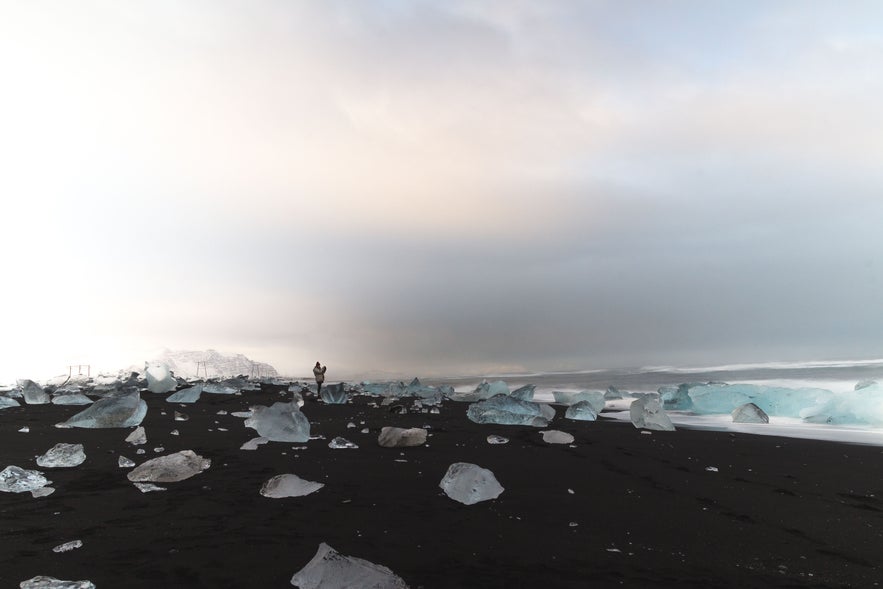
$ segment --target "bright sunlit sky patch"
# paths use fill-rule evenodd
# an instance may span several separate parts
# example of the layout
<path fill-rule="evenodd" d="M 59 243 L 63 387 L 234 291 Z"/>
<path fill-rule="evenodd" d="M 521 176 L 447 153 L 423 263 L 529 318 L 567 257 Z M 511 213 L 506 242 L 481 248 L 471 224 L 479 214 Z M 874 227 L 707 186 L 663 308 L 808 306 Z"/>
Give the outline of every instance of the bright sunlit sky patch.
<path fill-rule="evenodd" d="M 0 210 L 4 236 L 1 375 L 60 374 L 72 362 L 113 369 L 139 363 L 158 347 L 243 352 L 295 376 L 319 359 L 340 375 L 379 370 L 423 375 L 499 371 L 880 357 L 883 336 L 883 5 L 878 2 L 622 2 L 592 1 L 40 2 L 7 0 L 0 5 Z"/>

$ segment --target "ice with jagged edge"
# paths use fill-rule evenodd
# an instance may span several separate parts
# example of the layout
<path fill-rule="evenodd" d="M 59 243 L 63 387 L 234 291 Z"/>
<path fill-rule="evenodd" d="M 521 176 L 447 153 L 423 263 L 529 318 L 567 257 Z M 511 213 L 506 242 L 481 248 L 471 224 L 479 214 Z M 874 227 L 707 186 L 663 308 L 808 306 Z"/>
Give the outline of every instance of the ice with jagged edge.
<path fill-rule="evenodd" d="M 58 443 L 44 454 L 36 459 L 37 465 L 46 468 L 68 468 L 75 467 L 83 463 L 86 459 L 83 444 Z"/>
<path fill-rule="evenodd" d="M 79 548 L 83 547 L 83 542 L 80 540 L 76 540 L 68 542 L 59 545 L 54 547 L 52 550 L 55 553 L 62 553 L 70 551 Z"/>
<path fill-rule="evenodd" d="M 732 419 L 734 423 L 769 423 L 769 417 L 763 410 L 753 403 L 746 403 L 733 410 L 732 415 Z"/>
<path fill-rule="evenodd" d="M 132 445 L 143 445 L 147 443 L 146 431 L 143 426 L 139 426 L 134 430 L 126 437 L 124 441 Z"/>
<path fill-rule="evenodd" d="M 45 392 L 41 386 L 33 381 L 28 379 L 23 379 L 18 381 L 18 386 L 20 387 L 25 403 L 29 405 L 50 403 L 51 399 L 49 394 Z"/>
<path fill-rule="evenodd" d="M 24 581 L 19 584 L 20 589 L 96 589 L 96 586 L 91 582 L 87 580 L 74 581 L 60 580 L 53 577 L 40 575 Z"/>
<path fill-rule="evenodd" d="M 0 409 L 4 409 L 12 407 L 19 407 L 20 403 L 14 399 L 4 395 L 0 395 Z"/>
<path fill-rule="evenodd" d="M 334 449 L 358 449 L 358 445 L 342 437 L 335 437 L 328 445 L 329 448 Z"/>
<path fill-rule="evenodd" d="M 510 395 L 514 398 L 525 401 L 533 401 L 536 385 L 530 384 L 526 384 L 511 392 Z"/>
<path fill-rule="evenodd" d="M 290 403 L 278 402 L 268 407 L 257 405 L 251 407 L 252 415 L 245 420 L 244 425 L 256 430 L 261 437 L 266 437 L 269 441 L 286 442 L 295 442 L 302 443 L 310 440 L 310 424 L 307 418 L 299 409 L 296 404 Z"/>
<path fill-rule="evenodd" d="M 203 384 L 198 384 L 191 387 L 186 388 L 176 392 L 166 398 L 166 402 L 177 403 L 183 403 L 187 404 L 194 403 L 198 401 L 203 391 Z"/>
<path fill-rule="evenodd" d="M 147 404 L 136 391 L 132 393 L 125 393 L 97 400 L 91 406 L 62 423 L 57 425 L 61 427 L 96 428 L 121 428 L 138 426 L 147 414 Z"/>
<path fill-rule="evenodd" d="M 554 391 L 553 396 L 556 403 L 571 406 L 577 403 L 586 402 L 590 404 L 596 414 L 600 414 L 604 410 L 606 403 L 606 394 L 601 391 L 586 391 L 576 392 Z"/>
<path fill-rule="evenodd" d="M 128 473 L 127 478 L 133 482 L 178 482 L 192 477 L 211 467 L 211 460 L 200 456 L 191 450 L 183 450 L 178 452 L 148 460 Z"/>
<path fill-rule="evenodd" d="M 575 440 L 572 434 L 558 430 L 547 430 L 541 432 L 544 442 L 551 444 L 572 444 Z"/>
<path fill-rule="evenodd" d="M 166 364 L 155 362 L 145 364 L 145 374 L 147 382 L 147 389 L 153 393 L 166 393 L 176 390 L 178 383 Z"/>
<path fill-rule="evenodd" d="M 27 492 L 33 492 L 47 486 L 51 483 L 40 471 L 24 469 L 14 465 L 8 465 L 0 474 L 0 492 L 18 493 Z"/>
<path fill-rule="evenodd" d="M 203 392 L 210 394 L 230 395 L 234 395 L 240 392 L 239 387 L 233 385 L 239 383 L 232 383 L 228 381 L 217 383 L 205 383 L 203 386 Z"/>
<path fill-rule="evenodd" d="M 303 479 L 293 474 L 282 474 L 273 477 L 265 482 L 260 489 L 260 494 L 265 497 L 272 498 L 276 498 L 299 497 L 311 494 L 321 489 L 324 484 Z"/>
<path fill-rule="evenodd" d="M 875 381 L 862 381 L 856 385 L 855 390 L 842 392 L 832 396 L 823 402 L 813 407 L 802 410 L 800 416 L 812 423 L 869 425 L 879 427 L 883 426 L 883 386 Z"/>
<path fill-rule="evenodd" d="M 408 589 L 407 584 L 387 567 L 356 557 L 342 555 L 323 542 L 319 546 L 316 555 L 299 571 L 295 573 L 291 579 L 291 584 L 301 589 L 325 589 L 348 588 L 383 589 Z"/>
<path fill-rule="evenodd" d="M 256 450 L 261 445 L 268 443 L 270 440 L 265 437 L 255 437 L 242 444 L 240 448 L 242 450 L 247 450 L 251 451 Z"/>
<path fill-rule="evenodd" d="M 61 393 L 57 391 L 51 396 L 51 403 L 57 405 L 89 405 L 93 403 L 92 399 L 91 399 L 84 394 L 79 392 L 67 392 Z"/>
<path fill-rule="evenodd" d="M 706 383 L 708 384 L 688 385 L 686 391 L 691 403 L 689 407 L 682 407 L 700 414 L 729 414 L 736 408 L 747 403 L 753 403 L 770 416 L 793 417 L 805 417 L 807 412 L 824 405 L 836 397 L 832 391 L 819 388 L 795 388 L 777 387 L 753 384 L 746 384 Z"/>
<path fill-rule="evenodd" d="M 664 410 L 661 402 L 657 394 L 649 394 L 641 397 L 632 402 L 629 409 L 631 421 L 636 428 L 660 431 L 675 431 L 675 427 Z"/>
<path fill-rule="evenodd" d="M 445 493 L 450 498 L 466 505 L 472 505 L 479 502 L 496 499 L 504 490 L 491 471 L 471 463 L 459 462 L 450 465 L 446 473 L 438 485 Z"/>
<path fill-rule="evenodd" d="M 586 421 L 596 421 L 598 416 L 598 412 L 591 402 L 587 400 L 582 400 L 568 406 L 565 412 L 565 418 L 573 420 Z"/>
<path fill-rule="evenodd" d="M 408 447 L 419 446 L 425 443 L 427 438 L 427 430 L 423 428 L 400 428 L 392 426 L 384 426 L 378 436 L 378 445 L 389 448 L 398 447 Z"/>
<path fill-rule="evenodd" d="M 471 421 L 482 424 L 523 425 L 538 427 L 546 427 L 554 417 L 556 411 L 546 404 L 524 401 L 514 398 L 507 394 L 500 394 L 488 399 L 471 404 L 467 411 L 467 416 Z"/>
<path fill-rule="evenodd" d="M 346 404 L 349 400 L 349 396 L 345 388 L 344 383 L 339 383 L 337 384 L 329 385 L 322 388 L 320 395 L 322 401 L 328 404 Z"/>

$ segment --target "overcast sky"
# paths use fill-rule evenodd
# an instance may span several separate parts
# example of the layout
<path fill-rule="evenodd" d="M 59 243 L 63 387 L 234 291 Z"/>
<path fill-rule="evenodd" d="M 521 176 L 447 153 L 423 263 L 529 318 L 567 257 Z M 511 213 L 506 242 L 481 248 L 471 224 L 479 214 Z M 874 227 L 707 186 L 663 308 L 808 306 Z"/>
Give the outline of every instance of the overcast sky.
<path fill-rule="evenodd" d="M 317 359 L 329 366 L 329 378 L 376 370 L 419 375 L 820 359 L 883 357 L 883 2 L 527 1 L 42 2 L 6 0 L 0 3 L 0 175 L 3 289 L 0 375 L 61 374 L 71 362 L 112 369 L 139 363 L 158 347 L 242 352 L 292 375 L 305 374 Z"/>

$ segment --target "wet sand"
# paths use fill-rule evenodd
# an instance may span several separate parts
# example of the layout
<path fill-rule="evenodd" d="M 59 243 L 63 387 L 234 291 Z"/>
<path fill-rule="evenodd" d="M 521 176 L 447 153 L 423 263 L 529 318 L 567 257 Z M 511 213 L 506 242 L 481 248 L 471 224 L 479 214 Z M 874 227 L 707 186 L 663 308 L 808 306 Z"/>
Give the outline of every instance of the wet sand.
<path fill-rule="evenodd" d="M 272 442 L 248 452 L 238 448 L 258 434 L 228 413 L 287 399 L 283 387 L 265 385 L 261 391 L 234 396 L 204 394 L 195 405 L 169 404 L 163 395 L 142 393 L 148 403 L 146 456 L 124 441 L 130 429 L 60 429 L 52 427 L 83 408 L 47 405 L 0 410 L 0 470 L 10 464 L 44 471 L 57 491 L 46 498 L 0 492 L 0 587 L 13 587 L 36 575 L 91 581 L 100 589 L 174 587 L 201 588 L 290 587 L 290 577 L 311 559 L 321 541 L 341 552 L 389 567 L 413 588 L 549 587 L 873 587 L 883 576 L 878 560 L 883 544 L 883 452 L 877 447 L 696 430 L 643 433 L 627 423 L 602 418 L 595 423 L 564 420 L 562 407 L 551 426 L 576 436 L 573 446 L 546 444 L 536 427 L 477 425 L 466 419 L 467 404 L 445 402 L 439 414 L 393 413 L 361 395 L 345 406 L 308 401 L 303 409 L 317 438 L 303 444 Z M 121 454 L 139 463 L 156 456 L 188 448 L 213 461 L 209 470 L 179 483 L 160 483 L 167 491 L 142 493 L 128 481 L 117 460 Z M 448 498 L 437 485 L 451 463 L 463 461 L 491 469 L 506 490 L 496 499 L 467 507 Z M 320 491 L 302 498 L 268 499 L 258 493 L 265 480 L 285 472 L 326 484 Z M 72 469 L 41 469 L 34 459 L 59 442 L 83 443 L 87 462 Z M 381 426 L 429 427 L 426 446 L 401 449 L 380 448 L 376 442 Z M 340 435 L 360 445 L 356 450 L 331 450 L 327 443 Z M 83 548 L 53 554 L 52 547 L 79 538 Z M 485 439 L 492 433 L 510 438 L 507 445 L 489 445 Z M 176 409 L 190 416 L 187 422 L 173 421 Z"/>

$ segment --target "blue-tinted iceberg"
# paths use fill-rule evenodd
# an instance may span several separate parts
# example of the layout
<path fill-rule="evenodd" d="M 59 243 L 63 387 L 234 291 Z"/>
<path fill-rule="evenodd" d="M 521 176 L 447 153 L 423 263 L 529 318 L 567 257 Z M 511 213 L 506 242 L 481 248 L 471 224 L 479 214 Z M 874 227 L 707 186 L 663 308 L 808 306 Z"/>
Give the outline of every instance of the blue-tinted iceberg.
<path fill-rule="evenodd" d="M 674 431 L 675 427 L 668 416 L 665 412 L 657 395 L 654 394 L 641 397 L 632 402 L 630 406 L 630 417 L 633 424 L 636 428 L 663 431 Z"/>
<path fill-rule="evenodd" d="M 581 402 L 588 402 L 597 413 L 601 413 L 605 407 L 606 400 L 604 391 L 587 391 L 575 392 L 553 391 L 553 396 L 556 403 L 567 405 L 572 405 Z"/>
<path fill-rule="evenodd" d="M 597 421 L 598 413 L 590 401 L 583 400 L 573 404 L 566 409 L 565 418 L 573 420 L 588 421 Z"/>
<path fill-rule="evenodd" d="M 736 408 L 747 403 L 754 403 L 769 416 L 802 417 L 805 411 L 833 400 L 834 394 L 829 390 L 817 388 L 796 388 L 774 387 L 751 384 L 738 384 L 710 383 L 698 385 L 688 385 L 687 393 L 692 402 L 692 410 L 698 413 L 710 414 L 715 413 L 729 414 Z"/>
<path fill-rule="evenodd" d="M 556 411 L 548 405 L 516 399 L 507 394 L 499 394 L 489 399 L 477 402 L 470 405 L 467 411 L 467 417 L 475 423 L 484 424 L 525 425 L 537 427 L 546 427 L 554 417 Z"/>
<path fill-rule="evenodd" d="M 59 425 L 61 427 L 97 428 L 118 428 L 133 427 L 139 425 L 147 413 L 147 403 L 141 399 L 139 392 L 121 394 L 116 396 L 102 398 L 96 401 L 89 407 Z"/>
<path fill-rule="evenodd" d="M 77 466 L 83 463 L 86 458 L 84 451 L 84 446 L 80 444 L 58 443 L 44 454 L 36 459 L 37 465 L 46 468 L 68 468 Z"/>
<path fill-rule="evenodd" d="M 883 386 L 877 383 L 868 383 L 856 390 L 847 391 L 833 395 L 825 401 L 813 407 L 803 410 L 800 416 L 813 423 L 846 424 L 869 425 L 883 427 Z"/>
<path fill-rule="evenodd" d="M 255 429 L 259 435 L 271 441 L 286 442 L 307 442 L 310 437 L 310 424 L 307 418 L 298 408 L 296 404 L 290 403 L 277 402 L 269 407 L 259 405 L 251 407 L 252 415 L 245 420 L 245 426 Z"/>
<path fill-rule="evenodd" d="M 527 384 L 511 392 L 510 395 L 514 398 L 526 401 L 532 401 L 534 397 L 535 387 L 536 385 L 531 384 Z"/>
<path fill-rule="evenodd" d="M 11 407 L 17 407 L 21 405 L 14 399 L 10 398 L 6 396 L 0 395 L 0 409 L 3 409 Z"/>
<path fill-rule="evenodd" d="M 732 417 L 734 423 L 769 423 L 769 416 L 761 409 L 753 403 L 748 403 L 743 405 L 742 405 L 733 410 Z"/>
<path fill-rule="evenodd" d="M 342 555 L 325 543 L 321 543 L 315 556 L 299 571 L 291 579 L 291 584 L 301 589 L 369 588 L 374 589 L 408 589 L 406 583 L 386 567 L 359 558 Z"/>

